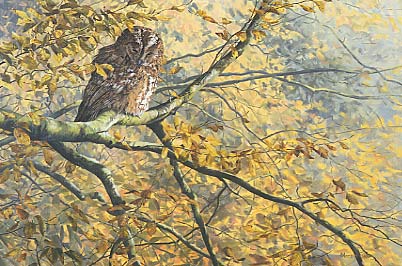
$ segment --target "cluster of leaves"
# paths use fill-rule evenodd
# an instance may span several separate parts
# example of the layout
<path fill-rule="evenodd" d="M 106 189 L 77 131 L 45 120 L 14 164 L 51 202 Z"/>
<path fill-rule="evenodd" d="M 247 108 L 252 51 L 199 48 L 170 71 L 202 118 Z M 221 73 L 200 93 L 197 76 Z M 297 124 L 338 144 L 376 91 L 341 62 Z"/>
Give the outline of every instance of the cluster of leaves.
<path fill-rule="evenodd" d="M 341 27 L 344 16 L 334 12 L 334 8 L 347 12 L 348 5 L 326 1 L 275 1 L 257 8 L 252 1 L 234 1 L 228 6 L 193 1 L 184 5 L 169 1 L 163 4 L 135 0 L 106 2 L 65 0 L 58 2 L 37 0 L 37 6 L 15 11 L 19 27 L 10 40 L 4 40 L 0 48 L 2 76 L 0 102 L 6 107 L 5 118 L 17 121 L 13 132 L 2 130 L 0 171 L 1 262 L 34 265 L 72 265 L 76 264 L 111 265 L 135 264 L 135 258 L 128 258 L 128 248 L 121 239 L 130 238 L 127 228 L 131 228 L 136 244 L 136 257 L 146 265 L 209 265 L 214 254 L 224 265 L 354 265 L 354 255 L 340 236 L 342 231 L 360 250 L 367 265 L 398 265 L 400 242 L 395 236 L 401 233 L 400 197 L 396 195 L 397 177 L 401 172 L 396 158 L 401 158 L 400 117 L 362 121 L 372 102 L 362 102 L 359 108 L 331 98 L 354 95 L 354 90 L 342 91 L 344 80 L 358 82 L 370 80 L 374 74 L 337 61 L 322 36 L 304 37 L 308 33 L 301 25 L 316 17 L 334 17 Z M 96 160 L 109 169 L 125 200 L 125 204 L 111 207 L 104 188 L 94 176 L 62 157 L 45 142 L 31 139 L 31 127 L 22 119 L 26 117 L 36 125 L 74 102 L 91 71 L 106 76 L 109 65 L 91 65 L 91 59 L 99 48 L 112 42 L 122 29 L 141 23 L 152 27 L 157 20 L 165 45 L 167 59 L 156 101 L 179 97 L 181 91 L 227 51 L 236 59 L 221 76 L 205 86 L 197 95 L 161 123 L 164 131 L 163 146 L 148 127 L 114 127 L 108 131 L 123 149 L 111 149 L 92 143 L 78 144 L 75 150 Z M 262 15 L 261 23 L 251 31 L 251 47 L 240 57 L 235 45 L 250 38 L 245 26 L 253 14 Z M 337 92 L 310 100 L 306 98 L 299 99 L 294 89 L 307 90 L 317 86 L 327 94 L 332 84 L 339 85 Z M 357 8 L 355 18 L 362 16 L 366 24 L 369 16 Z M 380 83 L 392 88 L 391 76 L 386 76 Z M 78 186 L 83 195 L 66 185 L 65 179 Z M 320 218 L 340 231 L 329 231 Z M 187 164 L 175 168 L 171 158 Z M 221 175 L 208 174 L 207 169 L 218 170 Z M 392 107 L 394 113 L 402 112 L 399 104 Z M 302 213 L 298 207 L 306 209 L 314 218 Z M 111 214 L 122 210 L 126 213 L 116 216 Z M 334 109 L 340 102 L 347 107 Z M 67 109 L 67 121 L 73 115 Z M 212 251 L 208 249 L 208 242 L 212 243 Z M 295 72 L 308 69 L 299 75 Z"/>

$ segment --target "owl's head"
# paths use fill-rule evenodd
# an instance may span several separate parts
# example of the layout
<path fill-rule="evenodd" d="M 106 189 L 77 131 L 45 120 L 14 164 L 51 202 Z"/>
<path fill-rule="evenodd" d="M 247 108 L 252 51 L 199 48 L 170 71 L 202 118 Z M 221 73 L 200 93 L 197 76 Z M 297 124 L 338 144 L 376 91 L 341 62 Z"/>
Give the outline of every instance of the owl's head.
<path fill-rule="evenodd" d="M 160 64 L 162 60 L 163 52 L 163 44 L 161 39 L 158 34 L 149 28 L 139 26 L 135 26 L 131 31 L 128 29 L 124 30 L 121 36 L 116 40 L 116 45 L 120 46 L 122 52 L 124 52 L 128 60 L 137 65 L 147 65 Z"/>

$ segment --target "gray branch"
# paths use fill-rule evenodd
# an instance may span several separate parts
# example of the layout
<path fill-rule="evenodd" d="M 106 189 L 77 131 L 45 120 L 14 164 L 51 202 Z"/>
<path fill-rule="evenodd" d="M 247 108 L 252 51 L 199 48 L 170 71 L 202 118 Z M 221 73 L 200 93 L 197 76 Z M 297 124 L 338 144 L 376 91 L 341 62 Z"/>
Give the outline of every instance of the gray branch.
<path fill-rule="evenodd" d="M 81 191 L 76 185 L 69 181 L 63 176 L 52 171 L 51 170 L 50 168 L 43 165 L 37 162 L 33 162 L 33 164 L 36 169 L 48 175 L 57 181 L 67 189 L 75 195 L 78 199 L 83 200 L 85 199 L 85 196 Z"/>
<path fill-rule="evenodd" d="M 120 205 L 125 203 L 120 195 L 112 177 L 111 171 L 103 165 L 95 160 L 87 157 L 76 152 L 72 149 L 59 142 L 49 142 L 49 145 L 54 149 L 66 159 L 71 162 L 92 173 L 97 176 L 102 183 L 108 194 L 113 206 Z"/>

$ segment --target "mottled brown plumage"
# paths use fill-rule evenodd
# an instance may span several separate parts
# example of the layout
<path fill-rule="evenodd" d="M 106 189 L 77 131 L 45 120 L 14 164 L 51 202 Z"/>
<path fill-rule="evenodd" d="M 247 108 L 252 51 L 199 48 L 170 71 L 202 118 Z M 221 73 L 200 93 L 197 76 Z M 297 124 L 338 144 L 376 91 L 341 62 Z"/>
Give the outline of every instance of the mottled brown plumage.
<path fill-rule="evenodd" d="M 161 65 L 163 54 L 163 44 L 158 34 L 148 28 L 137 26 L 130 32 L 127 28 L 122 34 L 112 45 L 101 48 L 98 54 L 93 60 L 93 64 L 110 64 L 113 68 L 105 79 L 94 71 L 83 93 L 83 100 L 79 107 L 77 116 L 74 120 L 83 122 L 93 120 L 104 111 L 113 110 L 119 113 L 127 113 L 133 115 L 140 115 L 148 109 L 151 96 L 157 85 L 159 70 Z"/>

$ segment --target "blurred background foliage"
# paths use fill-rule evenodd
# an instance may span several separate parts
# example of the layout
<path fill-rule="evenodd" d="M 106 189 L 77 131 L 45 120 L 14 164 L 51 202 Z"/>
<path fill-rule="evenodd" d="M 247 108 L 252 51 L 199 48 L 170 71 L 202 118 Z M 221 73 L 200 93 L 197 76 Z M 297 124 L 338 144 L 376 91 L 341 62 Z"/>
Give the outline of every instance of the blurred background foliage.
<path fill-rule="evenodd" d="M 337 205 L 313 201 L 306 206 L 316 214 L 344 231 L 361 249 L 367 265 L 399 265 L 401 258 L 401 165 L 402 150 L 401 135 L 401 78 L 402 6 L 400 1 L 350 0 L 346 1 L 277 1 L 253 34 L 254 38 L 248 50 L 219 77 L 164 122 L 164 127 L 174 141 L 176 155 L 197 164 L 236 174 L 250 184 L 273 195 L 296 201 L 312 199 L 329 199 Z M 145 25 L 159 32 L 165 43 L 165 62 L 159 88 L 152 105 L 170 100 L 231 47 L 232 40 L 244 38 L 242 30 L 256 6 L 255 1 L 131 1 L 64 0 L 10 1 L 2 0 L 0 5 L 1 19 L 0 72 L 1 77 L 0 102 L 2 108 L 38 119 L 55 114 L 60 109 L 77 105 L 90 74 L 97 69 L 90 63 L 100 47 L 112 43 L 124 28 Z M 108 254 L 118 234 L 116 221 L 97 200 L 78 201 L 72 194 L 48 176 L 34 169 L 31 162 L 41 162 L 78 185 L 83 191 L 105 193 L 98 180 L 65 160 L 44 143 L 25 141 L 18 140 L 1 147 L 0 224 L 0 260 L 7 265 L 41 265 L 109 265 L 122 265 L 128 261 L 121 249 L 110 259 Z M 347 246 L 323 228 L 290 207 L 263 200 L 236 185 L 223 183 L 184 167 L 187 182 L 199 197 L 197 202 L 207 223 L 216 252 L 227 265 L 354 265 L 354 258 Z M 110 168 L 130 208 L 130 223 L 137 229 L 139 259 L 146 265 L 210 265 L 208 260 L 186 247 L 169 234 L 156 228 L 155 223 L 139 221 L 135 215 L 144 215 L 155 221 L 170 226 L 202 249 L 203 245 L 189 206 L 190 200 L 180 193 L 169 164 L 164 157 L 150 153 L 113 150 L 90 143 L 76 144 L 79 152 L 97 159 Z M 158 142 L 145 126 L 135 127 L 114 126 L 109 132 L 118 139 Z M 74 109 L 57 119 L 72 121 L 76 113 Z M 5 139 L 10 132 L 2 132 Z"/>

